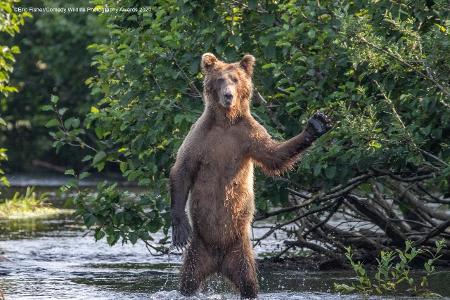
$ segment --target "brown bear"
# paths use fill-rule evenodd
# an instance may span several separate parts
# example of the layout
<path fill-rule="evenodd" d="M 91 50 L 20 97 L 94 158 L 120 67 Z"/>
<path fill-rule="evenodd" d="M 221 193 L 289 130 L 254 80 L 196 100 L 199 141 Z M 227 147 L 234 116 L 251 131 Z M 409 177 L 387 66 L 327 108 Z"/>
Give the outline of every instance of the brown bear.
<path fill-rule="evenodd" d="M 202 56 L 201 65 L 204 76 L 204 112 L 191 128 L 180 148 L 175 163 L 170 172 L 170 178 L 173 244 L 177 247 L 187 247 L 181 272 L 180 292 L 184 295 L 193 295 L 205 279 L 213 273 L 221 273 L 237 286 L 243 298 L 256 298 L 258 287 L 255 260 L 250 239 L 250 229 L 255 209 L 254 205 L 253 176 L 254 164 L 260 166 L 264 172 L 270 175 L 276 175 L 291 168 L 296 161 L 299 154 L 330 128 L 330 121 L 323 113 L 317 113 L 309 120 L 305 129 L 300 134 L 285 142 L 274 141 L 264 127 L 253 118 L 250 112 L 250 101 L 253 89 L 252 76 L 255 59 L 252 55 L 245 55 L 240 62 L 226 63 L 219 60 L 211 53 L 206 53 Z M 187 201 L 189 219 L 186 213 L 185 208 Z"/>

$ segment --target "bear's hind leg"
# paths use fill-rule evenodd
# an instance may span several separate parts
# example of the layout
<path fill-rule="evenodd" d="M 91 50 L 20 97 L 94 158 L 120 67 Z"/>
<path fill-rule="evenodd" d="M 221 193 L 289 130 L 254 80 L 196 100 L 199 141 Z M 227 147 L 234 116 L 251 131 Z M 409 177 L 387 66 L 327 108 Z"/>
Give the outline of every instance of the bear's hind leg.
<path fill-rule="evenodd" d="M 227 254 L 224 259 L 221 270 L 224 275 L 239 289 L 242 298 L 250 298 L 252 299 L 257 297 L 258 285 L 256 271 L 256 264 L 253 251 L 249 240 L 244 240 L 238 242 Z"/>
<path fill-rule="evenodd" d="M 181 271 L 180 289 L 180 293 L 185 296 L 190 296 L 196 293 L 200 286 L 203 281 L 211 274 L 216 270 L 216 265 L 213 259 L 208 252 L 204 245 L 202 241 L 194 237 L 186 252 Z"/>

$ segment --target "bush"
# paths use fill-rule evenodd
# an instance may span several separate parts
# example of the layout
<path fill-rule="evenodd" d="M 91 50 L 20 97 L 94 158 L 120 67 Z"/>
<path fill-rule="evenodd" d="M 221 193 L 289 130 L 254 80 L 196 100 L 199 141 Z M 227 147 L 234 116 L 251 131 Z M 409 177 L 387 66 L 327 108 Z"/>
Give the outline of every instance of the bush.
<path fill-rule="evenodd" d="M 4 116 L 4 112 L 6 108 L 6 97 L 10 95 L 10 93 L 17 92 L 17 88 L 10 85 L 9 81 L 10 79 L 10 75 L 14 70 L 13 65 L 15 62 L 15 56 L 20 53 L 20 48 L 17 46 L 8 46 L 0 43 L 0 122 L 0 131 L 7 126 Z M 10 42 L 11 38 L 15 36 L 20 31 L 20 27 L 24 25 L 25 19 L 31 15 L 27 13 L 14 13 L 14 4 L 18 3 L 18 0 L 4 0 L 0 5 L 0 37 L 3 44 L 3 40 Z M 4 171 L 0 167 L 0 184 L 8 186 L 9 184 L 7 179 L 4 175 Z M 0 147 L 0 162 L 7 160 L 6 152 L 6 148 Z"/>
<path fill-rule="evenodd" d="M 252 53 L 257 59 L 252 115 L 277 138 L 288 138 L 299 132 L 313 111 L 321 110 L 331 115 L 335 121 L 335 129 L 320 140 L 303 157 L 296 170 L 277 179 L 257 176 L 257 220 L 277 215 L 277 223 L 262 239 L 279 230 L 284 230 L 293 240 L 286 242 L 286 248 L 307 247 L 331 257 L 344 256 L 346 243 L 353 243 L 362 251 L 373 252 L 382 248 L 402 245 L 413 230 L 421 244 L 434 246 L 434 238 L 446 230 L 449 224 L 445 216 L 430 208 L 431 202 L 448 205 L 450 165 L 450 130 L 448 70 L 449 50 L 449 8 L 445 1 L 396 3 L 389 1 L 284 1 L 278 2 L 176 1 L 157 1 L 133 13 L 104 15 L 110 34 L 109 42 L 92 44 L 89 48 L 96 53 L 93 60 L 98 73 L 86 81 L 97 101 L 85 118 L 64 118 L 60 106 L 48 106 L 60 117 L 47 125 L 61 129 L 53 133 L 56 149 L 70 143 L 91 152 L 82 161 L 101 172 L 107 164 L 118 164 L 124 177 L 150 189 L 153 197 L 161 196 L 168 211 L 168 171 L 178 148 L 190 127 L 202 112 L 200 58 L 203 52 L 212 52 L 225 61 L 237 61 L 244 53 Z M 333 215 L 339 215 L 349 222 L 373 225 L 368 238 L 354 231 L 335 227 L 327 224 Z M 100 6 L 130 7 L 137 4 L 130 0 L 112 1 L 95 1 Z M 126 230 L 140 231 L 138 223 Z M 94 134 L 99 141 L 90 142 Z M 441 224 L 434 223 L 433 219 L 442 220 Z"/>
<path fill-rule="evenodd" d="M 351 293 L 355 292 L 367 295 L 373 295 L 402 294 L 402 287 L 406 287 L 404 293 L 415 296 L 434 297 L 439 295 L 428 290 L 428 283 L 430 276 L 436 273 L 434 263 L 440 256 L 442 250 L 445 245 L 445 240 L 436 241 L 436 249 L 435 253 L 431 253 L 428 249 L 418 249 L 414 247 L 412 241 L 405 241 L 405 247 L 404 251 L 397 249 L 394 251 L 381 251 L 376 272 L 371 279 L 369 271 L 359 262 L 354 261 L 351 247 L 347 248 L 346 256 L 358 278 L 357 284 L 350 285 L 334 283 L 335 291 L 343 293 Z M 426 259 L 423 267 L 424 273 L 419 280 L 415 279 L 411 273 L 411 264 L 418 256 L 426 254 L 431 257 Z"/>
<path fill-rule="evenodd" d="M 52 148 L 52 139 L 48 135 L 48 131 L 44 126 L 53 116 L 46 112 L 41 111 L 41 106 L 47 103 L 52 93 L 56 93 L 61 97 L 61 102 L 71 110 L 66 113 L 73 115 L 83 114 L 89 110 L 95 99 L 91 97 L 89 89 L 84 83 L 87 78 L 93 75 L 95 70 L 91 63 L 92 56 L 86 48 L 91 43 L 104 41 L 108 31 L 95 14 L 73 13 L 69 14 L 49 13 L 35 13 L 14 38 L 13 43 L 22 49 L 21 53 L 17 55 L 17 61 L 14 72 L 11 77 L 11 82 L 17 89 L 17 93 L 11 94 L 8 101 L 4 102 L 1 111 L 2 116 L 8 125 L 0 131 L 0 144 L 10 150 L 8 169 L 16 172 L 33 170 L 33 160 L 42 161 L 58 166 L 75 165 L 84 155 L 77 149 L 67 147 L 56 156 Z M 33 0 L 27 0 L 24 7 L 82 7 L 87 1 Z"/>

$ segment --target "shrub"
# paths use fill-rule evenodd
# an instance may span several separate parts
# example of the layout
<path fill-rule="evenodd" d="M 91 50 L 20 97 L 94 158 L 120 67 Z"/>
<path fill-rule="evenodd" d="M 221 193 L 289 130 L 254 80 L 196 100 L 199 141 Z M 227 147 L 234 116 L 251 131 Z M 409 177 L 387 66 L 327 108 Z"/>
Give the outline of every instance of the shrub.
<path fill-rule="evenodd" d="M 406 241 L 404 250 L 397 249 L 394 251 L 389 250 L 380 252 L 380 256 L 375 274 L 370 277 L 370 273 L 361 262 L 354 261 L 351 247 L 347 247 L 347 251 L 346 256 L 358 278 L 357 282 L 350 285 L 334 283 L 334 287 L 337 292 L 346 293 L 359 293 L 367 295 L 376 295 L 399 294 L 404 293 L 415 296 L 419 295 L 428 297 L 433 296 L 440 296 L 432 292 L 428 288 L 428 283 L 430 276 L 436 272 L 434 264 L 436 260 L 440 257 L 442 249 L 445 245 L 445 240 L 436 241 L 436 249 L 434 253 L 425 248 L 415 248 L 412 241 Z M 410 265 L 417 257 L 423 255 L 430 256 L 425 261 L 423 268 L 424 274 L 418 279 L 414 278 L 412 272 Z M 405 286 L 407 290 L 402 290 Z"/>

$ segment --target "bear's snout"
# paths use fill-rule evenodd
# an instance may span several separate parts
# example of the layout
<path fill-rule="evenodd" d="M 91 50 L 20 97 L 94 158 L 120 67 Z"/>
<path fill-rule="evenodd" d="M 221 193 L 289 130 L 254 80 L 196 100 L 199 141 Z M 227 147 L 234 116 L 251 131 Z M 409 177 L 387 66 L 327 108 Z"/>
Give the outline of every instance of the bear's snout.
<path fill-rule="evenodd" d="M 222 96 L 220 100 L 221 104 L 227 109 L 229 109 L 234 106 L 235 98 L 235 97 L 232 90 L 231 92 L 231 89 L 226 89 L 222 92 Z"/>
<path fill-rule="evenodd" d="M 225 92 L 224 95 L 224 103 L 226 107 L 231 107 L 233 103 L 233 94 L 230 92 Z"/>
<path fill-rule="evenodd" d="M 234 95 L 230 92 L 225 92 L 224 95 L 225 100 L 230 101 L 232 100 L 233 96 Z"/>

